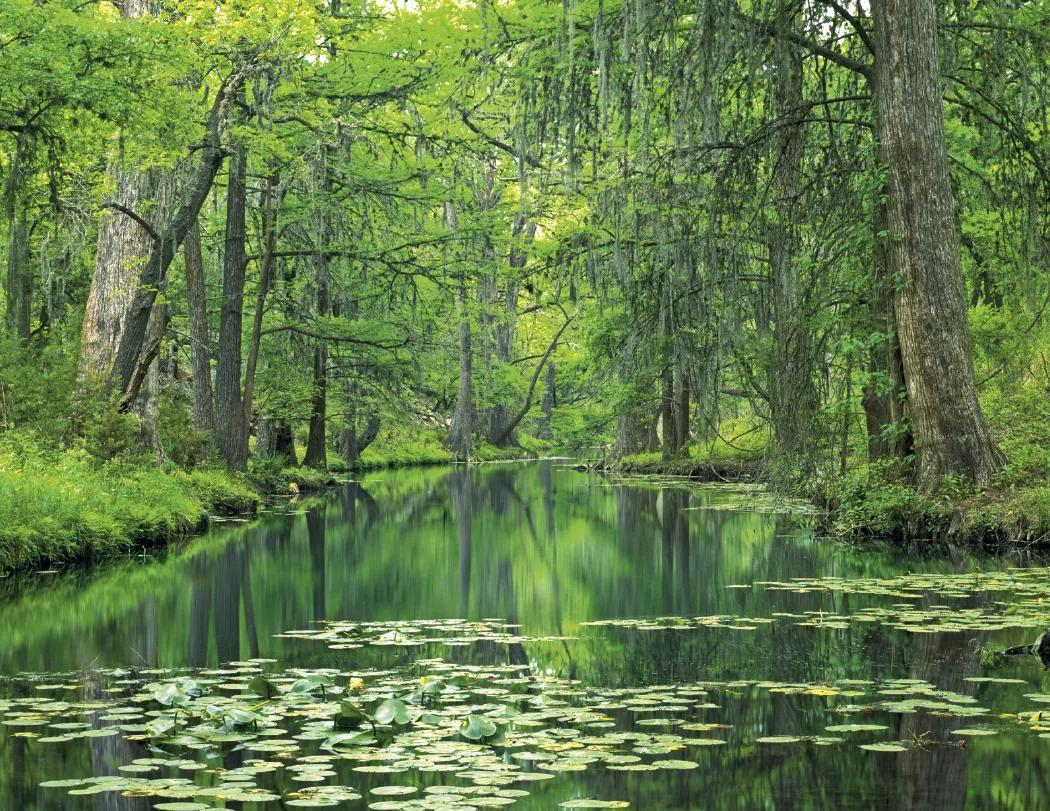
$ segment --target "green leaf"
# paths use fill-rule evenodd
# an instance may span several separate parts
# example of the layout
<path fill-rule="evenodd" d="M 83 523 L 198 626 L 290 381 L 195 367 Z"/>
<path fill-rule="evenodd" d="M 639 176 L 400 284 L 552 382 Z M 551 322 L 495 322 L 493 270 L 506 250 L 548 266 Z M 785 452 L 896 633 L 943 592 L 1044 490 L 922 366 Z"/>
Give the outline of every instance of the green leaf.
<path fill-rule="evenodd" d="M 411 722 L 412 716 L 407 705 L 403 702 L 397 699 L 386 699 L 378 705 L 374 714 L 374 718 L 377 723 L 388 725 L 393 723 L 399 725 L 405 725 Z"/>
<path fill-rule="evenodd" d="M 471 740 L 478 741 L 494 736 L 498 730 L 497 725 L 491 721 L 483 717 L 475 715 L 468 715 L 462 722 L 460 728 L 460 734 L 464 737 Z"/>

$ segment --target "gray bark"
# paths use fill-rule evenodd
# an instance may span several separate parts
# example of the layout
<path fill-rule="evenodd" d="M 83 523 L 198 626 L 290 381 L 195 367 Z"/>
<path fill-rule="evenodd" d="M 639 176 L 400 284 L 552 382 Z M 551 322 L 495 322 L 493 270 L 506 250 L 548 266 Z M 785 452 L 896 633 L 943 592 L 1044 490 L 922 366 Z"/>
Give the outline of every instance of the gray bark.
<path fill-rule="evenodd" d="M 150 243 L 142 269 L 130 291 L 130 304 L 127 308 L 122 329 L 115 335 L 116 351 L 109 377 L 109 389 L 122 393 L 122 403 L 130 403 L 136 393 L 131 384 L 146 333 L 150 314 L 160 286 L 163 282 L 174 255 L 189 230 L 197 220 L 200 209 L 210 190 L 225 155 L 220 143 L 220 132 L 229 96 L 238 93 L 245 77 L 238 71 L 229 77 L 216 95 L 197 165 L 181 196 L 179 204 L 171 214 L 155 220 Z M 136 210 L 128 206 L 121 214 L 132 220 L 127 212 Z"/>
<path fill-rule="evenodd" d="M 958 474 L 980 485 L 987 484 L 1005 461 L 989 432 L 977 398 L 963 280 L 959 261 L 954 198 L 950 185 L 937 50 L 937 8 L 934 0 L 874 0 L 872 6 L 878 59 L 875 80 L 878 139 L 887 168 L 886 206 L 889 236 L 886 242 L 889 276 L 897 280 L 894 309 L 907 393 L 907 410 L 914 438 L 917 484 L 923 491 L 933 489 L 944 475 Z"/>
<path fill-rule="evenodd" d="M 245 252 L 246 230 L 245 214 L 246 194 L 246 154 L 243 146 L 239 145 L 233 149 L 228 178 L 223 282 L 215 388 L 216 441 L 219 454 L 227 466 L 235 470 L 247 470 L 247 431 L 241 391 L 242 317 L 246 259 Z"/>
<path fill-rule="evenodd" d="M 106 381 L 110 376 L 124 329 L 130 302 L 135 292 L 144 259 L 150 253 L 152 238 L 147 230 L 120 210 L 112 209 L 102 214 L 97 243 L 95 265 L 83 320 L 79 366 L 81 379 L 90 386 Z M 160 173 L 129 170 L 114 164 L 110 170 L 118 186 L 115 204 L 124 209 L 138 211 L 163 207 Z"/>
<path fill-rule="evenodd" d="M 472 446 L 474 405 L 473 400 L 473 356 L 471 327 L 468 310 L 468 299 L 465 279 L 461 279 L 457 300 L 457 308 L 459 319 L 458 333 L 459 353 L 459 382 L 452 423 L 447 441 L 447 447 L 459 460 L 469 462 Z M 445 203 L 445 217 L 448 227 L 453 231 L 458 230 L 458 220 L 454 205 L 450 202 Z"/>
<path fill-rule="evenodd" d="M 802 61 L 800 49 L 787 38 L 796 26 L 798 4 L 793 0 L 779 0 L 777 7 L 777 35 L 774 41 L 774 104 L 780 124 L 774 144 L 772 187 L 775 198 L 775 220 L 768 224 L 768 250 L 770 274 L 770 313 L 773 320 L 767 378 L 770 413 L 778 450 L 787 466 L 796 470 L 809 468 L 815 461 L 815 418 L 820 404 L 814 381 L 815 351 L 807 318 L 806 299 L 797 264 L 800 242 L 798 225 L 802 180 L 803 132 L 801 123 L 803 104 Z"/>
<path fill-rule="evenodd" d="M 459 337 L 459 381 L 456 404 L 448 440 L 448 447 L 460 461 L 469 461 L 472 447 L 473 390 L 472 381 L 472 365 L 473 361 L 471 335 L 471 326 L 465 311 L 466 290 L 460 290 L 460 305 L 461 313 L 458 331 Z"/>
<path fill-rule="evenodd" d="M 185 278 L 190 339 L 194 423 L 201 430 L 214 431 L 215 420 L 211 373 L 211 344 L 207 310 L 203 259 L 199 226 L 195 223 L 190 229 L 184 242 Z"/>

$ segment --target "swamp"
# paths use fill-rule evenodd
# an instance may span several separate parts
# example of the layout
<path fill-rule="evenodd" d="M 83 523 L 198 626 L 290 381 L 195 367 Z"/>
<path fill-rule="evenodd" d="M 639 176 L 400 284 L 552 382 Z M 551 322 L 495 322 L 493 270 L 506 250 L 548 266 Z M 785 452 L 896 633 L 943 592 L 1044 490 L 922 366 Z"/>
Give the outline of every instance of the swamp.
<path fill-rule="evenodd" d="M 0 614 L 4 626 L 0 807 L 28 809 L 167 809 L 336 807 L 386 809 L 555 808 L 1036 808 L 1050 800 L 1043 774 L 1050 728 L 1050 677 L 1038 655 L 1004 656 L 1002 650 L 1029 642 L 1050 622 L 1050 570 L 1025 557 L 982 560 L 965 554 L 916 557 L 894 547 L 860 550 L 814 536 L 812 516 L 756 501 L 750 488 L 609 479 L 542 461 L 378 472 L 301 505 L 288 502 L 252 523 L 226 523 L 178 550 L 90 569 L 35 575 L 4 585 Z"/>
<path fill-rule="evenodd" d="M 261 811 L 298 808 L 389 809 L 1034 809 L 1050 800 L 1050 0 L 0 0 L 0 811 Z"/>

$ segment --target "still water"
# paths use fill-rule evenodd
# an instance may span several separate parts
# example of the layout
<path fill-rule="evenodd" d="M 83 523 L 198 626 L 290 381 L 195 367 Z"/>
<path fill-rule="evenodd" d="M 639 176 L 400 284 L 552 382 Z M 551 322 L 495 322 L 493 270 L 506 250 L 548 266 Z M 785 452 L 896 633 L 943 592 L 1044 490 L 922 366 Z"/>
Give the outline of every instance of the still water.
<path fill-rule="evenodd" d="M 342 674 L 406 668 L 426 656 L 479 665 L 522 664 L 535 673 L 576 681 L 585 690 L 732 682 L 685 720 L 715 722 L 726 744 L 682 750 L 698 769 L 630 772 L 597 767 L 563 772 L 533 785 L 509 807 L 533 811 L 588 797 L 628 802 L 633 809 L 1041 808 L 1050 803 L 1050 740 L 1003 718 L 994 735 L 963 738 L 952 730 L 974 726 L 973 719 L 936 712 L 866 712 L 863 720 L 885 730 L 877 736 L 816 745 L 810 740 L 774 745 L 756 742 L 767 736 L 819 736 L 827 726 L 857 720 L 835 710 L 843 698 L 784 689 L 789 685 L 859 681 L 920 680 L 988 709 L 988 718 L 1034 709 L 1026 695 L 1050 693 L 1050 679 L 1036 656 L 994 659 L 985 652 L 1032 641 L 1031 629 L 908 634 L 876 622 L 817 629 L 786 621 L 659 631 L 580 624 L 603 619 L 712 616 L 767 618 L 816 610 L 843 614 L 864 603 L 864 597 L 770 590 L 746 584 L 814 577 L 887 577 L 910 571 L 956 573 L 994 570 L 1033 562 L 857 549 L 813 536 L 807 517 L 785 513 L 752 491 L 672 482 L 613 480 L 544 462 L 378 472 L 323 497 L 280 505 L 253 523 L 228 522 L 164 556 L 136 557 L 95 567 L 0 580 L 0 697 L 33 696 L 34 683 L 12 677 L 24 673 L 64 673 L 88 697 L 104 693 L 114 676 L 94 677 L 94 671 L 123 667 L 134 674 L 169 668 L 213 668 L 236 660 L 274 659 L 268 668 L 338 668 Z M 43 744 L 17 726 L 0 730 L 0 809 L 149 809 L 164 801 L 108 793 L 74 797 L 40 782 L 110 773 L 154 750 L 114 736 Z M 497 619 L 520 627 L 524 640 L 510 645 L 476 644 L 442 651 L 430 646 L 331 650 L 323 643 L 278 634 L 317 627 L 322 620 L 388 621 L 438 618 Z M 441 774 L 363 774 L 340 762 L 334 780 L 365 794 L 338 807 L 354 809 L 397 798 L 368 796 L 369 789 L 394 782 L 423 787 L 456 780 Z M 877 739 L 906 742 L 906 752 L 873 752 L 856 745 Z M 261 804 L 227 803 L 230 808 L 286 808 L 284 800 Z M 245 758 L 234 749 L 216 767 L 233 768 Z"/>

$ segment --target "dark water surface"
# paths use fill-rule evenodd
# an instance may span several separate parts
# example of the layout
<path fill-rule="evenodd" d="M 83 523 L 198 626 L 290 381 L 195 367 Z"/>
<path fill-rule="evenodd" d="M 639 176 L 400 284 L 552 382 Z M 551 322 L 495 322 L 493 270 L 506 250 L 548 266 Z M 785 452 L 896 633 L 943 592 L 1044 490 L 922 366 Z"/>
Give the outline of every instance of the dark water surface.
<path fill-rule="evenodd" d="M 820 630 L 779 621 L 747 631 L 722 628 L 652 631 L 579 625 L 598 619 L 722 615 L 758 618 L 817 609 L 846 614 L 861 598 L 730 586 L 803 577 L 886 577 L 909 571 L 962 572 L 1003 568 L 1019 561 L 980 560 L 965 556 L 922 559 L 902 552 L 860 551 L 812 536 L 805 518 L 746 509 L 763 500 L 746 491 L 668 483 L 612 481 L 546 462 L 375 473 L 326 497 L 290 505 L 251 523 L 228 523 L 163 557 L 136 558 L 83 570 L 0 580 L 0 675 L 73 671 L 87 696 L 97 696 L 113 678 L 89 675 L 93 669 L 207 668 L 259 657 L 279 660 L 272 668 L 398 668 L 427 655 L 472 664 L 526 663 L 534 670 L 602 688 L 766 680 L 783 684 L 914 678 L 971 697 L 994 716 L 1036 708 L 1024 695 L 1050 693 L 1050 678 L 1035 656 L 993 661 L 981 651 L 1031 641 L 1031 630 L 909 634 L 875 623 Z M 741 684 L 718 690 L 717 704 L 685 719 L 723 723 L 726 744 L 678 753 L 700 765 L 689 771 L 621 772 L 596 766 L 524 786 L 531 793 L 507 807 L 531 811 L 586 797 L 628 801 L 634 809 L 1046 808 L 1050 802 L 1050 740 L 1002 718 L 998 734 L 964 739 L 951 730 L 975 725 L 974 719 L 927 713 L 870 713 L 861 721 L 888 726 L 887 731 L 830 745 L 755 743 L 768 735 L 821 735 L 825 726 L 857 721 L 833 710 L 849 700 Z M 150 751 L 117 737 L 43 743 L 0 726 L 0 809 L 147 809 L 162 801 L 108 794 L 77 797 L 39 782 L 109 773 Z M 333 650 L 316 641 L 274 636 L 325 620 L 415 620 L 436 618 L 494 618 L 521 625 L 522 634 L 578 638 L 437 650 L 431 647 Z M 445 781 L 443 774 L 362 775 L 345 764 L 337 781 L 366 795 L 338 806 L 353 810 L 400 797 L 368 797 L 368 788 L 393 782 L 424 786 Z M 911 742 L 907 752 L 872 752 L 857 745 L 882 739 Z M 0 697 L 33 694 L 31 682 L 0 681 Z M 981 675 L 1024 680 L 1020 684 L 966 681 Z M 286 808 L 278 801 L 230 808 Z M 238 765 L 244 757 L 233 751 L 224 766 Z"/>

